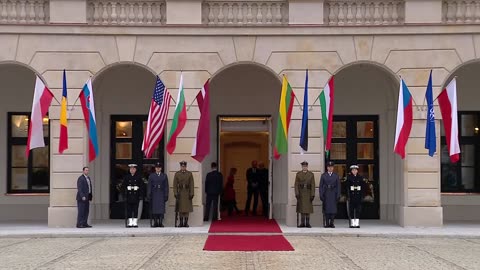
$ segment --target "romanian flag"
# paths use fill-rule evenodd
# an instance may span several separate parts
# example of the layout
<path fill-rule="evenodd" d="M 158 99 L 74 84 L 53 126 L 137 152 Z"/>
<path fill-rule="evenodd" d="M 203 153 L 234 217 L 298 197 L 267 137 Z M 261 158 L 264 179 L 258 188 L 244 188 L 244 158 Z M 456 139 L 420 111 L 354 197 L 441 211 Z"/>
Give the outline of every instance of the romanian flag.
<path fill-rule="evenodd" d="M 287 153 L 288 147 L 288 133 L 291 117 L 295 95 L 285 75 L 283 78 L 282 87 L 279 109 L 279 113 L 277 127 L 275 144 L 274 153 L 274 158 L 279 159 L 281 155 Z"/>
<path fill-rule="evenodd" d="M 61 155 L 64 151 L 64 150 L 68 149 L 68 143 L 67 112 L 67 92 L 66 73 L 64 69 L 63 74 L 63 89 L 61 102 L 60 121 L 60 131 L 59 148 L 59 152 Z"/>

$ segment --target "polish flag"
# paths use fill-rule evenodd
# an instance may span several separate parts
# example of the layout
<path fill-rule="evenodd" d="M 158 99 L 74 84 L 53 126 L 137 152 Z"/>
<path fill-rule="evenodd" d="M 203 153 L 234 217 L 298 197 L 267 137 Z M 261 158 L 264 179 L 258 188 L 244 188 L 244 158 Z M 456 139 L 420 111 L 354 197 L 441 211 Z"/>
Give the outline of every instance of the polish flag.
<path fill-rule="evenodd" d="M 53 98 L 54 96 L 51 91 L 47 88 L 41 79 L 36 75 L 36 81 L 35 85 L 33 102 L 32 107 L 30 120 L 28 132 L 28 136 L 26 152 L 26 157 L 28 158 L 30 150 L 41 147 L 45 146 L 43 130 L 43 119 L 47 114 Z"/>
<path fill-rule="evenodd" d="M 406 145 L 408 141 L 412 126 L 413 122 L 413 99 L 411 94 L 403 79 L 402 79 L 400 83 L 399 98 L 398 103 L 397 118 L 395 140 L 394 152 L 400 155 L 402 159 L 405 159 Z"/>
<path fill-rule="evenodd" d="M 457 102 L 456 79 L 454 78 L 440 94 L 438 97 L 438 100 L 444 124 L 445 132 L 446 139 L 449 150 L 450 159 L 452 163 L 458 162 L 460 158 L 460 149 L 458 135 L 458 125 Z"/>

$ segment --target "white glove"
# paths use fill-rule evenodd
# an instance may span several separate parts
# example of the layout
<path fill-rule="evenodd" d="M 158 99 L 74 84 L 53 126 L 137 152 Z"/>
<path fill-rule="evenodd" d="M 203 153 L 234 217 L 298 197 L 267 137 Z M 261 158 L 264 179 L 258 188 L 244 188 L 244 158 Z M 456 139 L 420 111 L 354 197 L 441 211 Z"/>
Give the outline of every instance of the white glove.
<path fill-rule="evenodd" d="M 133 188 L 131 186 L 127 186 L 127 190 L 131 191 L 130 190 Z"/>
<path fill-rule="evenodd" d="M 135 186 L 134 185 L 133 190 L 137 191 L 139 188 L 138 186 Z"/>

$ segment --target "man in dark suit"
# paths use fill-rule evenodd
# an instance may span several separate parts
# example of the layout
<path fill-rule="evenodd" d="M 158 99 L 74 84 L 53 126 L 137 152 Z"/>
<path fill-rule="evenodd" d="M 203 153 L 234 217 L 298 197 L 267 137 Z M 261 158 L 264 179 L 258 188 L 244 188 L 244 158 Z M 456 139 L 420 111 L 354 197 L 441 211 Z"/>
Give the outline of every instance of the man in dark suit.
<path fill-rule="evenodd" d="M 76 198 L 78 211 L 76 228 L 90 228 L 93 226 L 88 225 L 87 221 L 89 213 L 89 205 L 92 198 L 92 184 L 89 175 L 89 168 L 84 166 L 82 175 L 78 178 L 77 183 L 77 193 Z"/>
<path fill-rule="evenodd" d="M 259 193 L 259 178 L 261 177 L 261 173 L 257 167 L 258 165 L 257 161 L 252 161 L 252 167 L 248 169 L 246 173 L 247 183 L 247 199 L 245 209 L 245 215 L 248 215 L 250 208 L 250 207 L 252 196 L 254 201 L 253 204 L 252 214 L 255 215 L 257 210 Z"/>
<path fill-rule="evenodd" d="M 204 222 L 209 220 L 211 204 L 213 203 L 213 208 L 212 221 L 217 220 L 218 216 L 218 207 L 219 197 L 222 191 L 223 187 L 223 177 L 222 173 L 218 172 L 217 165 L 215 162 L 211 162 L 211 167 L 212 171 L 207 174 L 205 183 L 206 203 L 206 209 L 204 217 Z"/>

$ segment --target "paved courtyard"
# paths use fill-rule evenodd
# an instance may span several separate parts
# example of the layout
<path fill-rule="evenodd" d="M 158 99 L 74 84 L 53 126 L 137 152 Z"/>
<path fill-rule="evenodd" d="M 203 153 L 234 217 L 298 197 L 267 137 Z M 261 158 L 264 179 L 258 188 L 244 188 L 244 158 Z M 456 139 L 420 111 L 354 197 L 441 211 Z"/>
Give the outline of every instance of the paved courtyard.
<path fill-rule="evenodd" d="M 202 250 L 207 235 L 169 235 L 154 237 L 127 237 L 57 238 L 0 238 L 0 269 L 204 269 L 345 269 L 480 269 L 480 239 L 430 238 L 414 238 L 372 237 L 296 235 L 286 236 L 296 250 L 292 252 L 207 252 Z"/>

